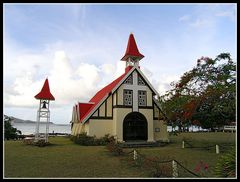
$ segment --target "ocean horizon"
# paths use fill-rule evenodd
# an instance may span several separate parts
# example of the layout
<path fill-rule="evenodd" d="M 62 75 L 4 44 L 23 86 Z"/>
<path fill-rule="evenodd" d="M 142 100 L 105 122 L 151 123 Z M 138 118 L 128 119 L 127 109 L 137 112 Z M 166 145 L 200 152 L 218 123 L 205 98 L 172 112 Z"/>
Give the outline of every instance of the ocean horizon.
<path fill-rule="evenodd" d="M 36 127 L 36 123 L 12 123 L 13 127 L 14 127 L 21 131 L 23 135 L 28 135 L 35 134 Z M 58 133 L 71 134 L 71 124 L 58 124 L 50 123 L 49 126 L 49 133 Z M 190 132 L 202 131 L 203 129 L 200 127 L 196 126 L 192 125 L 194 126 L 190 126 L 189 129 Z M 40 123 L 39 128 L 39 132 L 41 133 L 45 133 L 46 129 L 46 123 Z M 167 126 L 167 131 L 169 132 L 173 131 L 177 131 L 178 129 L 178 127 L 172 128 L 172 126 Z"/>
<path fill-rule="evenodd" d="M 36 123 L 12 123 L 12 126 L 16 128 L 21 131 L 23 135 L 28 135 L 35 134 L 36 127 Z M 58 124 L 50 123 L 49 126 L 49 133 L 58 133 L 71 134 L 71 125 L 69 124 Z M 41 133 L 45 133 L 46 129 L 46 123 L 40 123 L 39 128 L 39 132 Z"/>

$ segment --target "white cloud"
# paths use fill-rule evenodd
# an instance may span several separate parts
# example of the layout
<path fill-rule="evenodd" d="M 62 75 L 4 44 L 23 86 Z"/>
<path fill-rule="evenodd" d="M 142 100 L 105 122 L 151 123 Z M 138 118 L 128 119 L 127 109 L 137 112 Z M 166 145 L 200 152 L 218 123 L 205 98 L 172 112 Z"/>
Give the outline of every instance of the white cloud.
<path fill-rule="evenodd" d="M 194 21 L 195 22 L 190 23 L 190 26 L 197 28 L 208 28 L 212 26 L 213 26 L 214 22 L 215 23 L 212 19 L 203 18 L 199 18 Z"/>
<path fill-rule="evenodd" d="M 219 12 L 215 14 L 217 17 L 226 17 L 232 19 L 230 20 L 234 20 L 236 17 L 235 16 L 235 12 L 233 11 L 222 11 L 224 12 Z"/>
<path fill-rule="evenodd" d="M 162 74 L 158 77 L 161 78 L 161 79 L 156 80 L 158 81 L 154 80 L 154 84 L 156 89 L 160 95 L 164 95 L 166 92 L 167 91 L 171 89 L 170 83 L 173 82 L 175 82 L 179 80 L 179 75 L 168 75 Z"/>
<path fill-rule="evenodd" d="M 48 77 L 51 92 L 54 96 L 56 100 L 53 103 L 53 107 L 57 107 L 67 105 L 70 107 L 75 103 L 79 101 L 82 102 L 88 102 L 91 97 L 100 89 L 107 84 L 113 80 L 113 78 L 118 76 L 124 73 L 123 65 L 119 61 L 115 68 L 113 64 L 103 64 L 98 66 L 84 62 L 79 62 L 78 67 L 74 67 L 70 64 L 72 60 L 67 56 L 66 52 L 62 50 L 57 50 L 59 51 L 55 51 L 53 60 L 51 65 L 49 69 L 44 76 L 40 77 L 36 76 L 36 68 L 35 64 L 28 67 L 26 72 L 22 66 L 18 68 L 22 70 L 21 74 L 17 74 L 13 84 L 5 88 L 4 102 L 5 106 L 10 107 L 36 107 L 37 102 L 35 101 L 34 97 L 41 89 L 46 78 Z M 27 55 L 23 59 L 22 55 L 16 58 L 22 63 L 30 61 L 31 56 Z M 46 61 L 45 56 L 45 52 L 42 52 L 41 58 Z M 6 69 L 7 74 L 15 75 L 13 72 L 9 73 Z M 42 65 L 39 64 L 40 67 L 44 67 L 44 64 Z M 47 61 L 51 61 L 48 58 Z M 37 56 L 37 54 L 33 56 Z"/>
<path fill-rule="evenodd" d="M 190 15 L 184 15 L 180 17 L 179 20 L 181 22 L 187 21 L 190 20 Z"/>
<path fill-rule="evenodd" d="M 102 71 L 103 72 L 107 74 L 105 75 L 113 75 L 115 71 L 115 66 L 112 64 L 104 64 L 100 67 Z"/>

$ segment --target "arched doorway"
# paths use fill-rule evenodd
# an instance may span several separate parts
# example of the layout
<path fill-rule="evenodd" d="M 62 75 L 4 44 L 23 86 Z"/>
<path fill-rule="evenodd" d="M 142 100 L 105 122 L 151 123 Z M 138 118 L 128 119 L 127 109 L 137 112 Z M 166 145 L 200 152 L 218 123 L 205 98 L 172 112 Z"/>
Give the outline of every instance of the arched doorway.
<path fill-rule="evenodd" d="M 148 138 L 148 132 L 147 134 L 148 129 L 147 125 L 147 121 L 144 115 L 138 112 L 131 112 L 133 113 L 129 113 L 124 119 L 123 124 L 123 139 L 124 141 L 128 141 L 135 140 L 133 141 L 140 140 L 147 140 Z"/>

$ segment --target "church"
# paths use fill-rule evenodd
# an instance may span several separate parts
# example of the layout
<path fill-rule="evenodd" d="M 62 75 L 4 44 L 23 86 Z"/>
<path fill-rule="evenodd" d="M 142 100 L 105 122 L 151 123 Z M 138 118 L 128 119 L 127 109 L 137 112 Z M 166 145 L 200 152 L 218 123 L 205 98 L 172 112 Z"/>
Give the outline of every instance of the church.
<path fill-rule="evenodd" d="M 156 98 L 158 94 L 141 70 L 140 67 L 139 62 L 144 56 L 139 51 L 133 34 L 131 32 L 128 42 L 125 54 L 121 60 L 126 62 L 125 72 L 123 69 L 123 74 L 106 86 L 100 90 L 90 99 L 88 103 L 81 103 L 79 102 L 73 106 L 71 125 L 71 135 L 76 135 L 85 132 L 90 136 L 102 137 L 106 134 L 109 134 L 115 137 L 119 142 L 136 141 L 141 141 L 154 142 L 158 141 L 169 142 L 166 120 L 165 122 L 164 115 Z"/>

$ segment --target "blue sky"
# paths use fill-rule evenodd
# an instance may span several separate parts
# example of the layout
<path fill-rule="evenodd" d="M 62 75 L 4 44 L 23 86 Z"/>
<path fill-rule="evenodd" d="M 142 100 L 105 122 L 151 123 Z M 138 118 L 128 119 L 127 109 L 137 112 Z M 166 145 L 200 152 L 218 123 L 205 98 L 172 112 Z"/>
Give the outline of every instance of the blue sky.
<path fill-rule="evenodd" d="M 4 4 L 3 12 L 4 24 L 3 28 L 4 36 L 4 114 L 26 119 L 35 120 L 37 111 L 38 103 L 33 97 L 40 91 L 46 77 L 49 77 L 50 88 L 56 99 L 51 105 L 51 121 L 57 123 L 68 123 L 71 118 L 72 107 L 77 101 L 86 102 L 100 89 L 124 72 L 124 63 L 120 61 L 125 52 L 130 31 L 134 34 L 139 50 L 145 57 L 140 62 L 141 69 L 159 93 L 164 94 L 170 87 L 171 81 L 177 81 L 182 74 L 196 65 L 196 60 L 202 56 L 214 57 L 223 52 L 229 52 L 236 62 L 236 38 L 237 34 L 236 21 L 236 4 L 105 4 Z"/>

